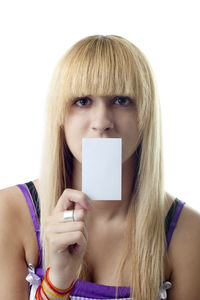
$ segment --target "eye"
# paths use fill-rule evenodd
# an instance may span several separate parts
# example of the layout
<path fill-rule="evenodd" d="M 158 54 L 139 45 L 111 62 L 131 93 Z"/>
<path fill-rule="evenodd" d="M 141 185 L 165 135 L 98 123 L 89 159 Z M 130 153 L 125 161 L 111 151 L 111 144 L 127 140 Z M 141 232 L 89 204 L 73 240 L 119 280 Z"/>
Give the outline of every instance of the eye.
<path fill-rule="evenodd" d="M 132 100 L 128 97 L 127 97 L 118 96 L 114 98 L 114 102 L 120 105 L 121 106 L 126 106 L 130 104 L 131 102 L 132 104 Z"/>
<path fill-rule="evenodd" d="M 80 107 L 87 106 L 91 103 L 91 100 L 89 98 L 85 97 L 83 98 L 81 98 L 75 101 L 74 104 Z"/>

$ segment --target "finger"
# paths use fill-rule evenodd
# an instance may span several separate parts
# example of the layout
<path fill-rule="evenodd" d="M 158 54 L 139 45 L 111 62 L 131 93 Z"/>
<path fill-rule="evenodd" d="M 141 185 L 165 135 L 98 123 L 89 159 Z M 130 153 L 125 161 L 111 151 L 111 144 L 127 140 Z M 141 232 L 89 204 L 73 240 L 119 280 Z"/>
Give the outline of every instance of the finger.
<path fill-rule="evenodd" d="M 87 245 L 87 241 L 84 235 L 81 231 L 77 231 L 79 232 L 73 232 L 57 234 L 53 234 L 49 239 L 49 246 L 56 251 L 63 251 L 71 245 L 77 244 L 80 247 L 84 247 Z"/>
<path fill-rule="evenodd" d="M 52 215 L 48 217 L 48 222 L 54 222 L 52 223 L 63 222 L 68 222 L 81 221 L 85 221 L 87 217 L 87 211 L 83 209 L 76 209 L 78 210 L 74 210 L 73 215 L 73 220 L 67 220 L 69 221 L 64 220 L 64 211 L 60 212 L 61 211 L 57 212 L 54 211 Z"/>
<path fill-rule="evenodd" d="M 52 227 L 52 226 L 56 227 L 59 224 L 65 224 L 66 228 L 71 228 L 71 225 L 72 227 L 74 223 L 76 223 L 80 222 L 84 224 L 87 229 L 87 211 L 83 210 L 85 209 L 80 209 L 75 211 L 74 212 L 74 222 L 73 220 L 69 221 L 64 220 L 64 212 L 59 212 L 55 213 L 50 216 L 48 216 L 45 222 L 45 231 L 51 233 Z M 69 225 L 70 223 L 70 227 Z"/>
<path fill-rule="evenodd" d="M 87 195 L 80 191 L 79 191 L 72 189 L 65 189 L 58 201 L 56 206 L 55 208 L 55 212 L 66 210 L 72 208 L 74 204 L 74 209 L 76 210 L 81 208 L 86 210 L 90 210 L 91 208 L 91 201 Z"/>
<path fill-rule="evenodd" d="M 50 234 L 57 234 L 73 232 L 81 231 L 84 235 L 87 240 L 88 235 L 85 223 L 83 222 L 67 222 L 63 223 L 51 224 L 48 229 Z"/>

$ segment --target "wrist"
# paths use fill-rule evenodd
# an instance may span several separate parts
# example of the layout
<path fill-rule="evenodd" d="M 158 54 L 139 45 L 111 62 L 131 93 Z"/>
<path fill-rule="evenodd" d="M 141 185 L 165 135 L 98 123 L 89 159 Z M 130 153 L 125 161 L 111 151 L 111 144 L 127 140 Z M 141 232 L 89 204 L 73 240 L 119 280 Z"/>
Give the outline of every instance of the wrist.
<path fill-rule="evenodd" d="M 53 271 L 52 268 L 48 268 L 47 271 L 48 278 L 52 285 L 57 288 L 63 290 L 64 290 L 68 289 L 75 280 L 75 277 L 70 274 L 66 275 L 61 275 L 60 273 L 58 274 Z"/>
<path fill-rule="evenodd" d="M 67 299 L 68 296 L 73 287 L 74 283 L 74 281 L 70 281 L 72 282 L 69 284 L 65 282 L 65 286 L 67 284 L 68 287 L 64 289 L 63 288 L 59 288 L 52 283 L 49 277 L 50 268 L 48 268 L 46 272 L 42 281 L 42 284 L 37 288 L 35 299 L 44 300 L 42 299 L 49 300 L 58 299 L 63 300 Z"/>

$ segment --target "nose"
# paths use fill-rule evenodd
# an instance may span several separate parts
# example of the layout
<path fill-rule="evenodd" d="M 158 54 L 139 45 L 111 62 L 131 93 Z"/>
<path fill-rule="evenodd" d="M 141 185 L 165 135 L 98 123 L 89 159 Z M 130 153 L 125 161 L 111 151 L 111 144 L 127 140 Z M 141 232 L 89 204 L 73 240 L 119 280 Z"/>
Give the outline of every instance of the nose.
<path fill-rule="evenodd" d="M 105 103 L 99 103 L 93 112 L 92 121 L 92 130 L 97 133 L 104 134 L 102 133 L 109 132 L 114 127 L 113 120 L 113 118 L 111 110 L 107 107 Z"/>

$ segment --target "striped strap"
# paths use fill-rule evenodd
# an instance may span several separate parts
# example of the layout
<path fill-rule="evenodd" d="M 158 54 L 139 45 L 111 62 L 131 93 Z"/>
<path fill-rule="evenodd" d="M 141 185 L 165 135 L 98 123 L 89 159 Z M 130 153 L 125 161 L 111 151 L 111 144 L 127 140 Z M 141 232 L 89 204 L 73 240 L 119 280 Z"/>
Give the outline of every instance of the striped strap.
<path fill-rule="evenodd" d="M 165 219 L 165 230 L 167 245 L 167 249 L 168 249 L 172 236 L 176 226 L 181 212 L 185 203 L 176 198 L 173 202 L 171 206 Z"/>
<path fill-rule="evenodd" d="M 38 204 L 38 195 L 34 192 L 33 194 L 33 187 L 31 190 L 31 186 L 30 182 L 26 184 L 19 184 L 17 185 L 20 189 L 24 195 L 24 196 L 26 199 L 29 209 L 33 222 L 36 234 L 39 252 L 39 266 L 42 266 L 42 251 L 40 241 L 40 232 L 39 219 L 37 214 L 37 210 L 35 206 L 36 201 Z M 30 191 L 29 189 L 30 188 Z"/>

